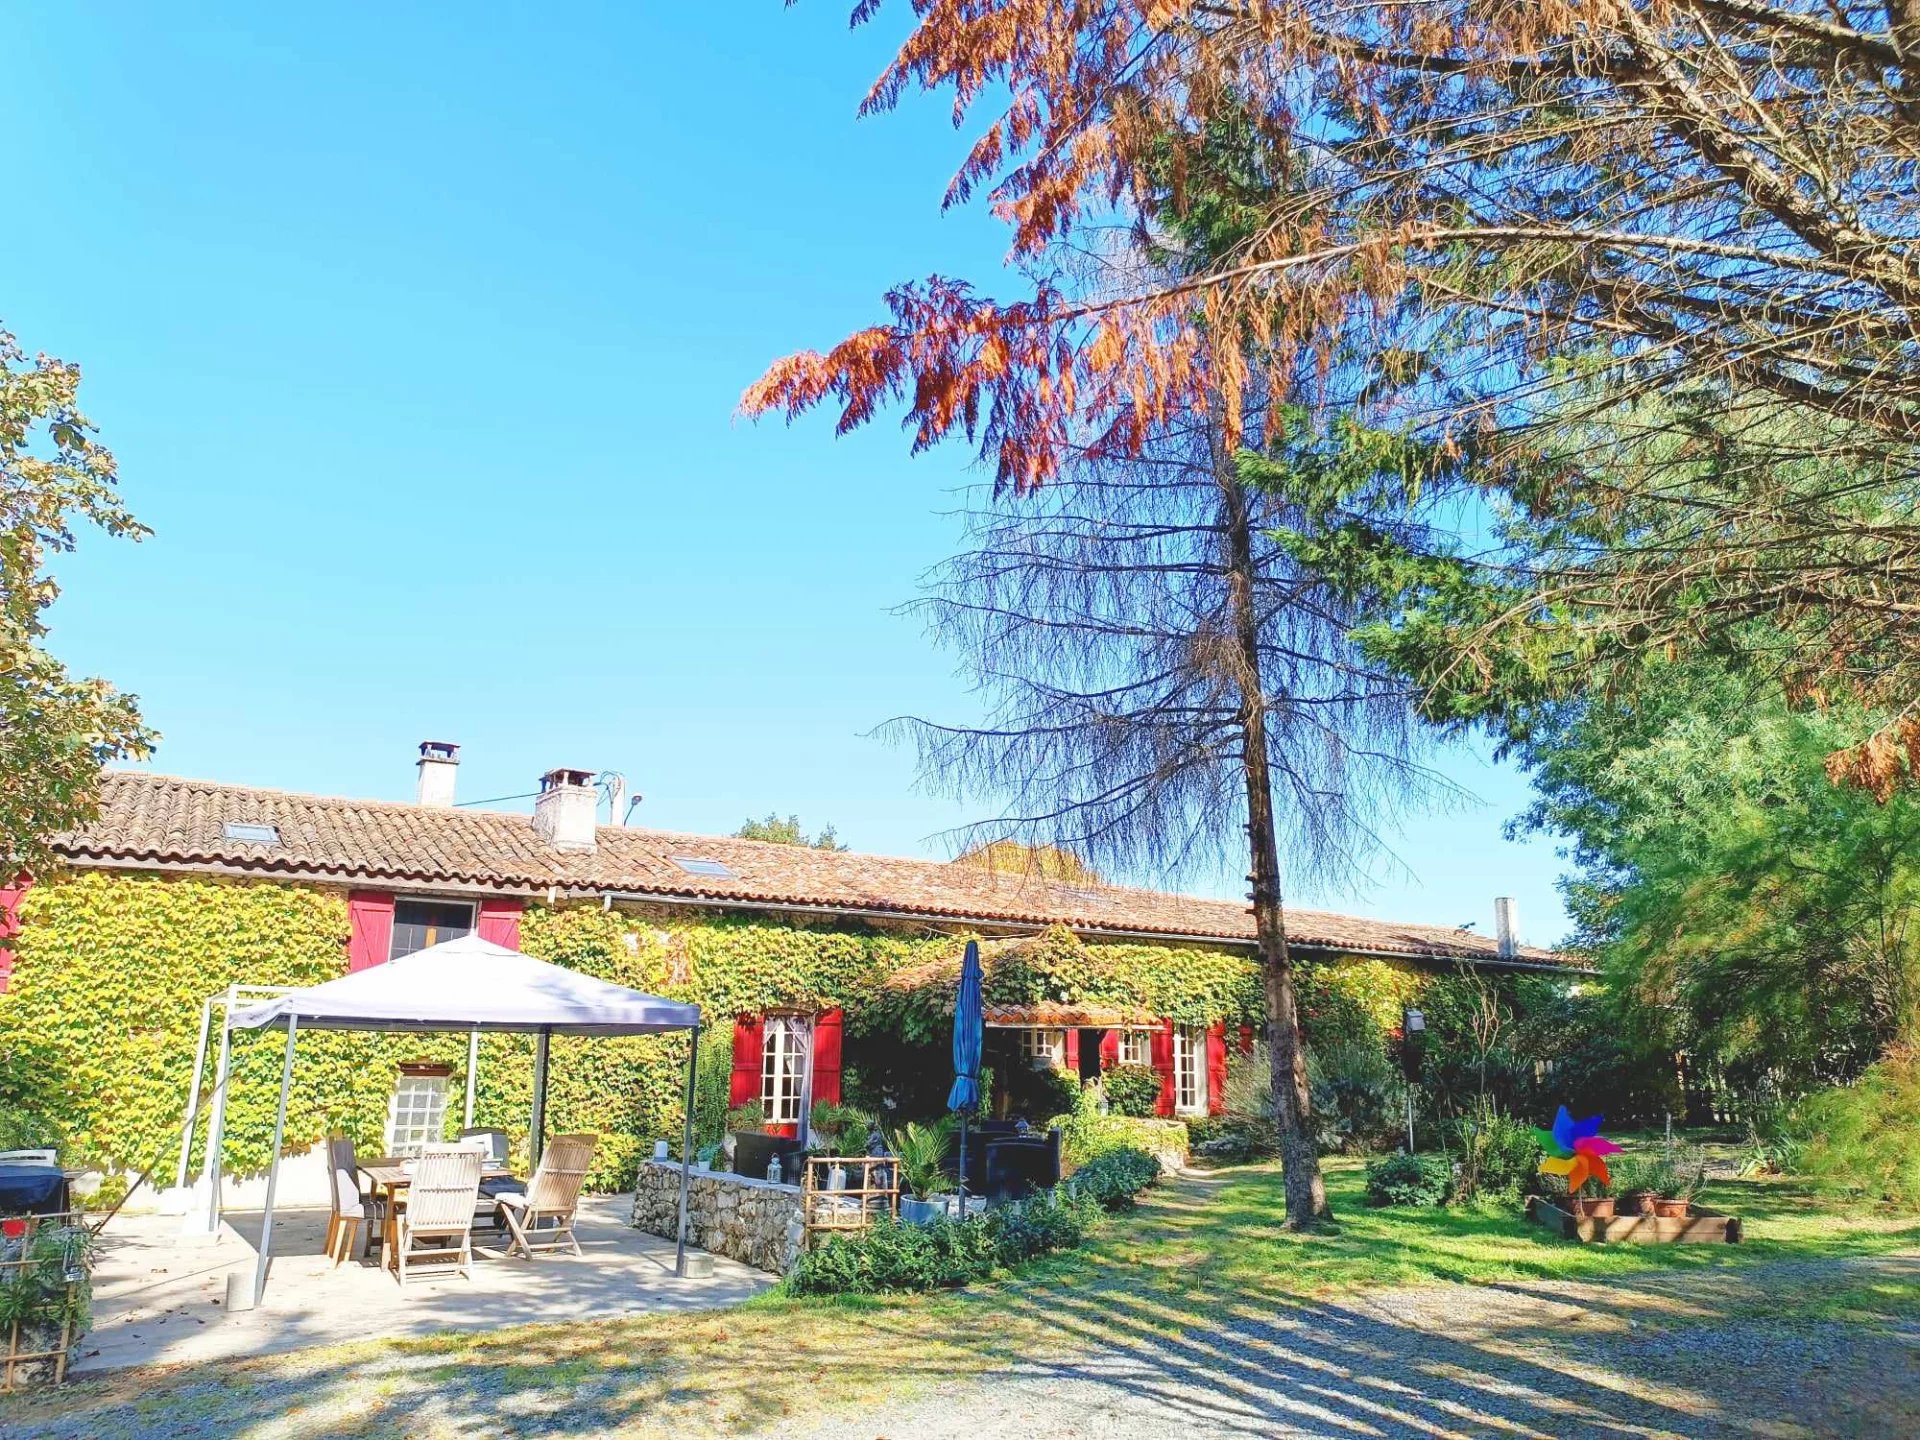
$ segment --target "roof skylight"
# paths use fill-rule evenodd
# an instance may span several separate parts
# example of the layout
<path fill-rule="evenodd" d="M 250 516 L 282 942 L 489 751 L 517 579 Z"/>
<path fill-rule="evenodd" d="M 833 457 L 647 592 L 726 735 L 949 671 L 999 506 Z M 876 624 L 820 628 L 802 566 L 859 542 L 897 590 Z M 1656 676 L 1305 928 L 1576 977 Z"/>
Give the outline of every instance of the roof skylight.
<path fill-rule="evenodd" d="M 716 878 L 739 879 L 737 873 L 723 863 L 715 860 L 693 856 L 675 855 L 669 857 L 672 864 L 689 874 Z"/>
<path fill-rule="evenodd" d="M 223 824 L 223 835 L 226 839 L 243 843 L 276 846 L 280 844 L 280 835 L 276 825 L 265 823 L 228 821 Z"/>

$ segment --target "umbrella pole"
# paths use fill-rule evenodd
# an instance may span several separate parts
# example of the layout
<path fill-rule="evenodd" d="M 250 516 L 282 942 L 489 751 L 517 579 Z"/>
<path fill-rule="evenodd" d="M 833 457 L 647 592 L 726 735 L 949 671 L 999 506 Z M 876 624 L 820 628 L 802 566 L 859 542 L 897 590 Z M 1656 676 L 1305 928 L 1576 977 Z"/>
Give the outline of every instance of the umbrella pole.
<path fill-rule="evenodd" d="M 547 1095 L 551 1032 L 543 1028 L 537 1035 L 535 1051 L 532 1112 L 530 1128 L 530 1163 L 536 1171 L 545 1148 Z"/>
<path fill-rule="evenodd" d="M 267 1279 L 279 1164 L 284 1137 L 289 1093 L 294 1063 L 297 1017 L 289 1014 L 284 1052 L 282 1081 L 279 1094 L 273 1142 L 263 1216 L 263 1223 L 254 1286 L 254 1302 L 257 1306 L 263 1295 Z"/>
<path fill-rule="evenodd" d="M 959 1213 L 957 1218 L 964 1219 L 966 1214 L 967 1191 L 966 1187 L 967 1161 L 968 1115 L 964 1108 L 961 1113 L 961 1139 L 959 1155 L 959 1174 L 958 1179 Z"/>
<path fill-rule="evenodd" d="M 676 1277 L 685 1278 L 687 1273 L 686 1260 L 689 1220 L 690 1165 L 695 1136 L 696 1081 L 699 1049 L 700 1026 L 697 1022 L 692 1028 L 685 1101 L 685 1117 L 679 1187 L 676 1258 Z"/>

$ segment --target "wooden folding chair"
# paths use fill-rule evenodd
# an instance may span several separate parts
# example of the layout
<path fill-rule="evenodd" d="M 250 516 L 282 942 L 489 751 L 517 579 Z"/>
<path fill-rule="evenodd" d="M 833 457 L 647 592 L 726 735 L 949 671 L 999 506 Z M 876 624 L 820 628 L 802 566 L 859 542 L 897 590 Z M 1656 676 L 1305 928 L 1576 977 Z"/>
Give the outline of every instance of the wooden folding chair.
<path fill-rule="evenodd" d="M 424 1260 L 453 1261 L 460 1274 L 471 1279 L 471 1233 L 484 1156 L 470 1146 L 428 1145 L 415 1163 L 403 1207 L 396 1216 L 395 1262 L 401 1287 L 406 1285 L 409 1265 Z"/>
<path fill-rule="evenodd" d="M 532 1259 L 535 1251 L 570 1249 L 575 1256 L 582 1253 L 573 1231 L 580 1193 L 598 1141 L 594 1133 L 555 1136 L 545 1149 L 525 1195 L 501 1194 L 496 1201 L 511 1233 L 508 1255 L 518 1250 L 524 1258 Z"/>

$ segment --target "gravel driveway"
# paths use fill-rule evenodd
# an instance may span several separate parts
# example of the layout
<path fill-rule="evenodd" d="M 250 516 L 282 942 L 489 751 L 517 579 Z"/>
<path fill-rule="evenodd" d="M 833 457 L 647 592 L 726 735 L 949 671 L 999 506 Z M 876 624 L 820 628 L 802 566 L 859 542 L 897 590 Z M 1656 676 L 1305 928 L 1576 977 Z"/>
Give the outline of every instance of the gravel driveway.
<path fill-rule="evenodd" d="M 615 1436 L 770 1435 L 786 1440 L 1074 1440 L 1078 1437 L 1178 1440 L 1206 1437 L 1652 1437 L 1920 1436 L 1920 1252 L 1869 1257 L 1753 1263 L 1699 1270 L 1642 1272 L 1603 1284 L 1564 1282 L 1421 1286 L 1227 1308 L 1214 1322 L 1175 1334 L 1150 1328 L 1151 1310 L 1091 1294 L 1104 1340 L 967 1381 L 940 1384 L 914 1365 L 911 1334 L 883 1382 L 889 1397 L 858 1411 L 801 1406 L 798 1413 L 704 1411 L 692 1377 L 648 1370 L 644 1355 L 597 1355 L 578 1362 L 473 1365 L 452 1354 L 392 1352 L 347 1361 L 321 1351 L 155 1374 L 152 1386 L 80 1392 L 48 1414 L 0 1410 L 0 1440 L 338 1440 L 345 1436 L 444 1440 L 541 1435 L 559 1440 L 608 1440 Z M 702 1368 L 697 1376 L 777 1397 L 783 1380 L 812 1380 L 834 1401 L 831 1352 L 811 1351 L 805 1374 Z"/>
<path fill-rule="evenodd" d="M 1225 1316 L 1216 1328 L 1175 1338 L 1143 1336 L 1071 1362 L 1023 1367 L 1005 1377 L 946 1386 L 874 1421 L 825 1420 L 781 1434 L 847 1440 L 929 1440 L 1103 1437 L 1168 1440 L 1199 1434 L 1231 1437 L 1626 1436 L 1630 1437 L 1920 1436 L 1920 1322 L 1846 1318 L 1847 1297 L 1920 1282 L 1920 1255 L 1760 1265 L 1734 1272 L 1663 1272 L 1603 1286 L 1556 1282 L 1386 1290 L 1259 1315 Z M 1782 1318 L 1811 1309 L 1840 1311 L 1840 1318 Z"/>

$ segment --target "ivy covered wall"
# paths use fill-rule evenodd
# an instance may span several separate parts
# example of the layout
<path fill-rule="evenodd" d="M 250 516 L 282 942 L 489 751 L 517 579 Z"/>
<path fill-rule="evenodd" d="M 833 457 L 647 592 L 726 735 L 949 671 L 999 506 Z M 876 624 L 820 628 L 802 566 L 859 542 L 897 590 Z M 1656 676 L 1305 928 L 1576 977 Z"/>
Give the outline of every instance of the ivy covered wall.
<path fill-rule="evenodd" d="M 12 991 L 0 995 L 0 1107 L 36 1112 L 58 1125 L 75 1155 L 137 1169 L 154 1163 L 157 1182 L 170 1183 L 202 999 L 230 983 L 308 985 L 345 973 L 348 924 L 344 889 L 207 877 L 83 871 L 27 892 Z M 828 922 L 727 916 L 677 907 L 606 908 L 584 903 L 525 911 L 520 940 L 527 953 L 642 990 L 700 1004 L 711 1020 L 701 1068 L 702 1119 L 724 1110 L 732 1016 L 784 1007 L 846 1009 L 849 1077 L 892 1047 L 944 1048 L 952 990 L 938 978 L 957 962 L 965 937 Z M 1185 1023 L 1257 1023 L 1262 1008 L 1258 970 L 1245 952 L 1199 946 L 1086 942 L 1061 929 L 1002 949 L 988 974 L 989 1003 L 1059 1002 L 1134 1005 Z M 548 1114 L 553 1131 L 596 1130 L 603 1138 L 592 1181 L 603 1188 L 624 1184 L 652 1138 L 680 1135 L 685 1038 L 554 1039 Z M 301 1034 L 287 1134 L 297 1149 L 340 1127 L 368 1151 L 379 1150 L 395 1069 L 402 1060 L 450 1064 L 450 1109 L 457 1113 L 464 1082 L 466 1037 L 313 1032 Z M 1400 1004 L 1432 978 L 1382 961 L 1307 969 L 1302 991 L 1309 1033 L 1364 1024 L 1378 1032 L 1397 1022 Z M 282 1046 L 275 1033 L 236 1035 L 235 1083 L 228 1110 L 229 1163 L 248 1172 L 267 1163 Z M 523 1138 L 531 1101 L 531 1037 L 490 1035 L 481 1044 L 476 1120 Z M 906 970 L 932 977 L 919 987 L 882 983 Z"/>

